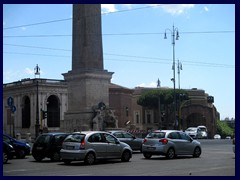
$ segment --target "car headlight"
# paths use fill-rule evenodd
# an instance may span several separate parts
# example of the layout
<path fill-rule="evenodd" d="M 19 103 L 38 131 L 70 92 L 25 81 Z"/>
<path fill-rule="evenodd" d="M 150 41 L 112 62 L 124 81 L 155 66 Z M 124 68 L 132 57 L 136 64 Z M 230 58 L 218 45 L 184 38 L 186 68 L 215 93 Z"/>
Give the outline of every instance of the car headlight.
<path fill-rule="evenodd" d="M 30 149 L 32 147 L 27 143 L 26 142 L 26 147 L 27 145 Z"/>

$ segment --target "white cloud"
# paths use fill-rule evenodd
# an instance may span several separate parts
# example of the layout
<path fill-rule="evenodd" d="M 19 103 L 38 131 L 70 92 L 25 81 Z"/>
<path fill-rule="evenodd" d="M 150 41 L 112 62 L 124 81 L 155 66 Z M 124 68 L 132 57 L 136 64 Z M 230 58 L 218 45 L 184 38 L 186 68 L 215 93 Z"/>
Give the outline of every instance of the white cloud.
<path fill-rule="evenodd" d="M 25 68 L 24 73 L 28 75 L 34 75 L 34 70 L 29 68 Z"/>
<path fill-rule="evenodd" d="M 3 83 L 7 83 L 12 82 L 17 80 L 22 79 L 22 73 L 19 71 L 14 71 L 9 69 L 9 70 L 4 71 L 3 74 Z"/>
<path fill-rule="evenodd" d="M 205 6 L 204 9 L 207 13 L 209 11 L 208 7 Z"/>
<path fill-rule="evenodd" d="M 102 13 L 106 13 L 115 12 L 117 11 L 116 6 L 113 4 L 101 4 Z"/>
<path fill-rule="evenodd" d="M 157 86 L 157 82 L 151 82 L 147 84 L 143 83 L 140 84 L 135 87 L 143 87 L 152 88 L 156 88 Z"/>
<path fill-rule="evenodd" d="M 158 7 L 162 8 L 164 11 L 173 15 L 179 15 L 186 12 L 188 10 L 194 7 L 194 4 L 161 4 L 163 5 L 157 4 L 151 4 L 151 6 L 153 6 L 157 8 Z"/>
<path fill-rule="evenodd" d="M 179 15 L 186 12 L 188 10 L 194 7 L 194 4 L 147 4 L 150 6 L 157 8 L 162 8 L 164 11 L 173 15 Z M 115 6 L 119 4 L 101 4 L 102 12 L 102 13 L 106 13 L 115 12 L 119 10 Z M 134 5 L 135 4 L 121 4 L 122 7 L 126 7 L 131 10 Z"/>
<path fill-rule="evenodd" d="M 21 30 L 25 31 L 26 29 L 26 27 L 21 27 Z"/>

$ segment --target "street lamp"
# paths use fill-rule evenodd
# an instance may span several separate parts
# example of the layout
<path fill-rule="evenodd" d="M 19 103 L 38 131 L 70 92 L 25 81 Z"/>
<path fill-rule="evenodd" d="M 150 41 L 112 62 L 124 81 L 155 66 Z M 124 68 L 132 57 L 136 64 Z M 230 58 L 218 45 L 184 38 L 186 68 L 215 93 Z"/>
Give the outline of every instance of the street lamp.
<path fill-rule="evenodd" d="M 161 94 L 159 93 L 158 101 L 159 116 L 159 129 L 163 128 L 162 127 L 161 124 L 162 126 L 161 121 Z M 158 78 L 157 83 L 157 88 L 159 88 L 159 91 L 160 93 L 161 82 Z"/>
<path fill-rule="evenodd" d="M 35 132 L 35 138 L 37 138 L 39 134 L 40 125 L 39 122 L 39 104 L 38 93 L 39 95 L 38 90 L 38 79 L 36 77 L 37 74 L 40 78 L 40 69 L 38 65 L 34 68 L 35 73 L 36 83 L 37 88 L 36 91 L 36 117 Z"/>
<path fill-rule="evenodd" d="M 177 40 L 179 39 L 179 35 L 178 28 L 174 27 L 174 26 L 173 24 L 173 28 L 172 30 L 168 28 L 165 30 L 164 39 L 167 39 L 167 36 L 166 31 L 170 31 L 170 32 L 172 36 L 173 53 L 173 64 L 172 68 L 173 72 L 173 78 L 171 80 L 173 81 L 174 91 L 174 111 L 175 125 L 175 129 L 179 128 L 178 127 L 178 121 L 176 115 L 177 108 L 176 97 L 176 89 L 175 84 L 176 86 L 175 71 L 175 40 Z M 176 35 L 176 39 L 175 38 Z"/>
<path fill-rule="evenodd" d="M 182 70 L 182 64 L 181 61 L 180 63 L 178 59 L 178 66 L 177 64 L 178 72 L 178 79 L 179 89 L 180 91 L 180 70 Z"/>

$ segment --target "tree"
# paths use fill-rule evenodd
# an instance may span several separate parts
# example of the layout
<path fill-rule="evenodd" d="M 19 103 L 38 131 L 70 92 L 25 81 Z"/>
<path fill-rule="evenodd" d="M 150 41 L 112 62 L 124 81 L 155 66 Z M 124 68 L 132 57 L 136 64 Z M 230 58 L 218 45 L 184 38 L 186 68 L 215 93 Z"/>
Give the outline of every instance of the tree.
<path fill-rule="evenodd" d="M 156 89 L 154 90 L 148 91 L 144 93 L 139 97 L 138 102 L 137 100 L 138 105 L 140 105 L 144 107 L 153 108 L 158 108 L 159 97 L 162 104 L 166 106 L 172 104 L 173 104 L 174 98 L 174 90 L 172 89 Z M 186 91 L 184 90 L 176 90 L 176 98 L 182 100 L 186 100 L 188 97 L 188 95 Z M 180 98 L 183 97 L 183 99 Z M 183 95 L 185 96 L 180 96 Z"/>
<path fill-rule="evenodd" d="M 234 133 L 234 129 L 229 126 L 226 121 L 223 121 L 217 120 L 217 133 L 221 135 L 221 137 L 226 138 L 224 137 L 229 136 L 233 137 Z"/>

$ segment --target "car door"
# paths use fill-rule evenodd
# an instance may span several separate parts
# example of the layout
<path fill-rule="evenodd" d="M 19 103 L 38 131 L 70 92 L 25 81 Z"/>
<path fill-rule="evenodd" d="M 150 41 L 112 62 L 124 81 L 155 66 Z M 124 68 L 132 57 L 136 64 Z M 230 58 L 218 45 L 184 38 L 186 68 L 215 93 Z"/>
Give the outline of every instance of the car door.
<path fill-rule="evenodd" d="M 192 140 L 187 134 L 183 132 L 179 132 L 181 139 L 181 154 L 191 154 L 193 153 L 194 145 L 192 144 Z"/>
<path fill-rule="evenodd" d="M 107 150 L 108 158 L 117 158 L 121 157 L 121 146 L 117 138 L 116 138 L 110 134 L 106 133 L 103 133 L 103 135 L 105 138 L 105 140 L 107 144 Z"/>
<path fill-rule="evenodd" d="M 107 147 L 108 145 L 101 134 L 102 133 L 96 133 L 92 134 L 88 139 L 89 144 L 90 142 L 91 148 L 95 151 L 96 155 L 96 158 L 104 158 L 108 155 L 107 152 Z"/>
<path fill-rule="evenodd" d="M 167 139 L 168 137 L 170 141 L 175 149 L 175 153 L 177 154 L 181 154 L 183 150 L 183 143 L 181 139 L 180 134 L 177 132 L 172 132 L 168 134 Z"/>

